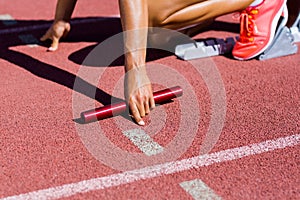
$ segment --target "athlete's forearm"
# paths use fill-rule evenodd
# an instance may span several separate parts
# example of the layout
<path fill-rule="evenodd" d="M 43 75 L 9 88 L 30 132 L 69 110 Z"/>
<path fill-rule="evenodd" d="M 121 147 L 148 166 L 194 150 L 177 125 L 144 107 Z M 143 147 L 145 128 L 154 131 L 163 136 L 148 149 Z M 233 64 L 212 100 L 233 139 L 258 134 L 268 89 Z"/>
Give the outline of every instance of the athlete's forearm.
<path fill-rule="evenodd" d="M 70 21 L 72 14 L 76 4 L 77 0 L 58 0 L 57 2 L 55 16 L 55 21 L 63 20 L 64 21 Z"/>
<path fill-rule="evenodd" d="M 133 68 L 138 67 L 142 67 L 145 65 L 146 53 L 147 39 L 148 29 L 147 31 L 148 25 L 148 13 L 147 0 L 119 0 L 120 12 L 123 30 L 125 31 L 124 36 L 125 60 L 125 70 L 127 71 Z"/>

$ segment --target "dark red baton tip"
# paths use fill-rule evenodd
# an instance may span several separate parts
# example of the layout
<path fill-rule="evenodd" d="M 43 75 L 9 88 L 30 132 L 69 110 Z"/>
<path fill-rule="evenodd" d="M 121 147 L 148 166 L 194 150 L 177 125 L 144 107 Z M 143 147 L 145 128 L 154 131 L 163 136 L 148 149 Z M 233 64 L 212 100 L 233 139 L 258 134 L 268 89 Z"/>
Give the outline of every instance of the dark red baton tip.
<path fill-rule="evenodd" d="M 127 107 L 126 103 L 124 102 L 118 102 L 108 105 L 104 106 L 94 109 L 87 111 L 81 113 L 81 117 L 85 124 L 86 123 L 87 123 L 107 118 L 122 114 L 126 111 Z M 163 90 L 157 91 L 153 93 L 153 97 L 155 101 L 156 104 L 160 104 L 162 103 L 178 97 L 182 96 L 183 92 L 182 88 L 179 86 L 174 86 L 176 87 L 168 88 Z"/>

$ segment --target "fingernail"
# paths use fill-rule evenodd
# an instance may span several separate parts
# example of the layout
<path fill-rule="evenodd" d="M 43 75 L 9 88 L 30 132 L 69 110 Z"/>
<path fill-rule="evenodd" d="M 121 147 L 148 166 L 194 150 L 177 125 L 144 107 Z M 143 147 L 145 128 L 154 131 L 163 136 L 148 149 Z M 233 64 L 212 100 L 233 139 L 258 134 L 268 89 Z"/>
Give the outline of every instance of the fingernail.
<path fill-rule="evenodd" d="M 144 126 L 145 124 L 146 123 L 142 120 L 137 123 L 141 126 Z"/>

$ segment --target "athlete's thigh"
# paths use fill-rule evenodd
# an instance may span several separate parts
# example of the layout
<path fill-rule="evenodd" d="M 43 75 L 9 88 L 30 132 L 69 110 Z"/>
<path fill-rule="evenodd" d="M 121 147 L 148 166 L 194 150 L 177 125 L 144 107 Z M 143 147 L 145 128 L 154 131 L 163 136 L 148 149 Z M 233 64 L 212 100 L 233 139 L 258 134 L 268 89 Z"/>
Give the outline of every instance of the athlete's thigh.
<path fill-rule="evenodd" d="M 188 7 L 195 4 L 203 2 L 208 0 L 148 0 L 149 23 L 150 26 L 163 26 L 163 22 L 170 16 L 175 13 Z"/>
<path fill-rule="evenodd" d="M 223 15 L 241 10 L 247 7 L 254 0 L 171 0 L 148 0 L 149 22 L 149 26 L 156 26 L 174 29 L 178 29 L 195 24 L 201 23 Z"/>

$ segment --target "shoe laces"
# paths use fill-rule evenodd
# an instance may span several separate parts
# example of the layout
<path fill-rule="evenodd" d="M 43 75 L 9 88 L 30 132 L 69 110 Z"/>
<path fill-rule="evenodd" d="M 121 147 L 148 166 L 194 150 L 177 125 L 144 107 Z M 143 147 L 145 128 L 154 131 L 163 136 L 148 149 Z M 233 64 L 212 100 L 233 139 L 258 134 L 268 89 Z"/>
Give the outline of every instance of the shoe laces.
<path fill-rule="evenodd" d="M 239 41 L 242 43 L 252 42 L 254 41 L 254 37 L 253 36 L 256 31 L 257 33 L 257 28 L 255 23 L 256 15 L 258 14 L 259 10 L 253 7 L 249 7 L 240 13 L 239 17 L 240 19 L 240 36 Z"/>

